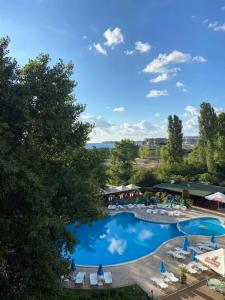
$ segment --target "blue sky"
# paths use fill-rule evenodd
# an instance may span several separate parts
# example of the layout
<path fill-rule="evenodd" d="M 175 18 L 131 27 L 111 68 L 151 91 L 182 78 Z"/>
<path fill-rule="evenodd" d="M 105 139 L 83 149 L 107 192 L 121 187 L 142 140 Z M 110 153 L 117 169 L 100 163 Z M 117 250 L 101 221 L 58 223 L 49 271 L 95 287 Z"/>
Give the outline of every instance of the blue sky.
<path fill-rule="evenodd" d="M 215 108 L 218 113 L 225 108 L 224 78 L 225 66 L 225 0 L 142 0 L 107 0 L 20 0 L 8 1 L 0 0 L 0 36 L 8 35 L 11 39 L 11 55 L 15 57 L 22 66 L 29 58 L 33 58 L 40 53 L 49 53 L 54 64 L 60 57 L 66 62 L 72 61 L 75 66 L 73 78 L 79 83 L 74 92 L 78 102 L 86 104 L 86 111 L 81 115 L 82 120 L 93 122 L 96 126 L 91 137 L 91 141 L 118 140 L 122 138 L 131 138 L 137 140 L 141 140 L 146 137 L 166 136 L 166 122 L 169 114 L 177 114 L 182 118 L 185 135 L 196 135 L 198 131 L 197 124 L 199 105 L 202 101 L 209 101 Z"/>

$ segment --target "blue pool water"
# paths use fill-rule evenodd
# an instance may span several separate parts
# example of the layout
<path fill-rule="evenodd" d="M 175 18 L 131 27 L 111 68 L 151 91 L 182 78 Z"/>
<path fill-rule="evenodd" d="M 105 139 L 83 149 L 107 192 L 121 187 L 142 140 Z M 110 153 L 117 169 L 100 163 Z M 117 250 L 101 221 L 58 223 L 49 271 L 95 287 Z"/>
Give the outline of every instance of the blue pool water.
<path fill-rule="evenodd" d="M 181 235 L 177 228 L 176 224 L 163 224 L 147 222 L 136 218 L 132 213 L 121 213 L 113 216 L 109 216 L 105 218 L 95 222 L 91 226 L 84 224 L 77 228 L 72 224 L 67 227 L 68 230 L 73 233 L 80 242 L 75 248 L 72 257 L 74 257 L 77 264 L 86 265 L 97 265 L 101 263 L 105 265 L 111 265 L 125 262 L 137 259 L 150 253 L 160 246 L 164 241 Z"/>
<path fill-rule="evenodd" d="M 164 242 L 175 237 L 185 234 L 202 235 L 221 235 L 225 234 L 225 229 L 221 224 L 219 220 L 215 218 L 201 218 L 180 222 L 178 227 L 182 230 L 182 232 L 178 231 L 177 224 L 166 224 L 149 222 L 138 219 L 131 213 L 120 213 L 113 216 L 108 216 L 100 220 L 94 222 L 90 225 L 86 224 L 76 227 L 74 223 L 67 226 L 67 230 L 71 232 L 79 241 L 74 248 L 73 253 L 70 254 L 75 260 L 76 264 L 85 265 L 99 265 L 100 262 L 104 265 L 112 265 L 131 261 L 144 256 L 154 251 Z"/>
<path fill-rule="evenodd" d="M 179 227 L 181 231 L 186 233 L 187 234 L 197 235 L 210 236 L 215 235 L 213 236 L 221 235 L 225 235 L 225 227 L 222 225 L 220 220 L 216 218 L 203 217 L 201 218 L 193 219 L 180 222 Z"/>

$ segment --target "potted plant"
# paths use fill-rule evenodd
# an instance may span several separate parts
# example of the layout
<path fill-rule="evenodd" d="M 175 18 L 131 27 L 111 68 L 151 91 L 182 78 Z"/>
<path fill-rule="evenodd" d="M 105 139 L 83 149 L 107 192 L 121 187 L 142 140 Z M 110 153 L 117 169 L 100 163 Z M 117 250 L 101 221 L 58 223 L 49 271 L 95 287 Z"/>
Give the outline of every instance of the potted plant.
<path fill-rule="evenodd" d="M 181 284 L 186 284 L 187 278 L 187 268 L 183 266 L 181 266 L 180 269 L 180 278 Z"/>

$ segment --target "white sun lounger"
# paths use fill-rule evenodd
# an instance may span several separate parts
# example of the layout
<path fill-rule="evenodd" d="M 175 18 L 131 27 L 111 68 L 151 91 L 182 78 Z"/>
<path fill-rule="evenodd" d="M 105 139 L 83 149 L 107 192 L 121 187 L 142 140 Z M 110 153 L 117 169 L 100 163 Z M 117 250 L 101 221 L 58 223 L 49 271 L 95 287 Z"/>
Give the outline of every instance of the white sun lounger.
<path fill-rule="evenodd" d="M 76 276 L 75 277 L 75 284 L 84 284 L 84 281 L 86 276 L 86 272 L 78 272 Z"/>
<path fill-rule="evenodd" d="M 132 204 L 128 204 L 128 206 L 126 206 L 130 209 L 134 208 L 135 206 Z"/>
<path fill-rule="evenodd" d="M 181 266 L 186 268 L 188 273 L 192 274 L 196 274 L 199 272 L 197 270 L 192 267 L 193 266 L 189 264 L 185 265 L 184 264 L 182 265 Z"/>
<path fill-rule="evenodd" d="M 190 251 L 186 251 L 179 247 L 175 247 L 175 250 L 184 255 L 190 255 L 191 252 Z"/>
<path fill-rule="evenodd" d="M 185 259 L 185 256 L 181 255 L 178 251 L 174 251 L 170 250 L 166 253 L 169 255 L 175 258 L 180 259 Z"/>
<path fill-rule="evenodd" d="M 204 244 L 199 243 L 195 245 L 197 245 L 197 246 L 200 250 L 204 250 L 211 251 L 212 249 L 212 248 Z"/>
<path fill-rule="evenodd" d="M 194 246 L 189 246 L 189 250 L 190 249 L 194 251 L 198 254 L 202 254 L 203 252 L 198 248 Z"/>
<path fill-rule="evenodd" d="M 192 262 L 188 264 L 194 267 L 195 267 L 201 271 L 207 271 L 208 269 L 208 268 L 199 262 Z"/>
<path fill-rule="evenodd" d="M 159 212 L 160 212 L 160 215 L 165 215 L 165 210 L 161 209 Z"/>
<path fill-rule="evenodd" d="M 148 209 L 147 208 L 146 213 L 151 214 L 153 210 L 152 209 Z"/>
<path fill-rule="evenodd" d="M 164 272 L 163 275 L 164 276 L 169 279 L 169 281 L 173 282 L 177 282 L 180 280 L 176 277 L 175 276 L 172 272 Z"/>
<path fill-rule="evenodd" d="M 112 284 L 112 276 L 111 272 L 104 272 L 104 282 L 107 286 L 108 285 Z"/>
<path fill-rule="evenodd" d="M 196 269 L 192 268 L 193 267 L 189 264 L 185 265 L 186 264 L 182 264 L 182 265 L 179 266 L 181 267 L 185 267 L 186 268 L 188 273 L 193 274 L 197 274 L 198 272 Z"/>
<path fill-rule="evenodd" d="M 201 250 L 211 251 L 213 249 L 205 245 L 201 244 L 197 244 L 197 247 Z"/>
<path fill-rule="evenodd" d="M 156 209 L 155 209 L 151 212 L 154 214 L 158 214 L 158 210 Z"/>
<path fill-rule="evenodd" d="M 181 259 L 185 259 L 185 256 L 180 253 L 178 252 L 180 251 L 174 251 L 170 250 L 166 253 L 169 255 L 175 258 Z"/>
<path fill-rule="evenodd" d="M 168 216 L 174 216 L 174 212 L 172 211 L 168 211 Z"/>
<path fill-rule="evenodd" d="M 162 278 L 152 277 L 150 277 L 151 282 L 152 281 L 158 286 L 162 289 L 169 287 L 167 286 L 169 285 L 165 283 Z"/>
<path fill-rule="evenodd" d="M 98 284 L 98 278 L 97 273 L 90 273 L 90 285 L 93 286 L 97 286 Z"/>

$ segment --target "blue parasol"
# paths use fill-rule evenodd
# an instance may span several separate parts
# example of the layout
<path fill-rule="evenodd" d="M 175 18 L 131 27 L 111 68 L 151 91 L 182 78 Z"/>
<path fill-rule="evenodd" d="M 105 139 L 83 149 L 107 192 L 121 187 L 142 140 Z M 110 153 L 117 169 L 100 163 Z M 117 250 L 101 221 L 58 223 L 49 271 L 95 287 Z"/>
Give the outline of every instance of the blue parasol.
<path fill-rule="evenodd" d="M 170 204 L 170 208 L 172 208 L 175 200 L 174 201 L 174 196 L 171 200 Z"/>
<path fill-rule="evenodd" d="M 98 269 L 97 274 L 99 276 L 103 276 L 104 275 L 104 271 L 102 265 L 103 264 L 100 264 Z"/>
<path fill-rule="evenodd" d="M 162 260 L 160 263 L 160 272 L 163 273 L 167 272 L 167 270 L 164 262 Z"/>
<path fill-rule="evenodd" d="M 218 250 L 218 248 L 217 244 L 214 244 L 213 248 L 214 250 Z"/>
<path fill-rule="evenodd" d="M 72 259 L 71 265 L 70 269 L 72 273 L 73 272 L 76 270 L 75 261 L 76 260 Z"/>
<path fill-rule="evenodd" d="M 188 236 L 185 236 L 183 243 L 183 245 L 182 249 L 185 251 L 187 251 L 189 246 L 189 241 Z"/>
<path fill-rule="evenodd" d="M 192 261 L 196 261 L 196 252 L 194 250 L 192 253 Z"/>
<path fill-rule="evenodd" d="M 214 245 L 215 241 L 215 236 L 213 236 L 215 235 L 211 236 L 211 243 L 213 243 Z"/>

